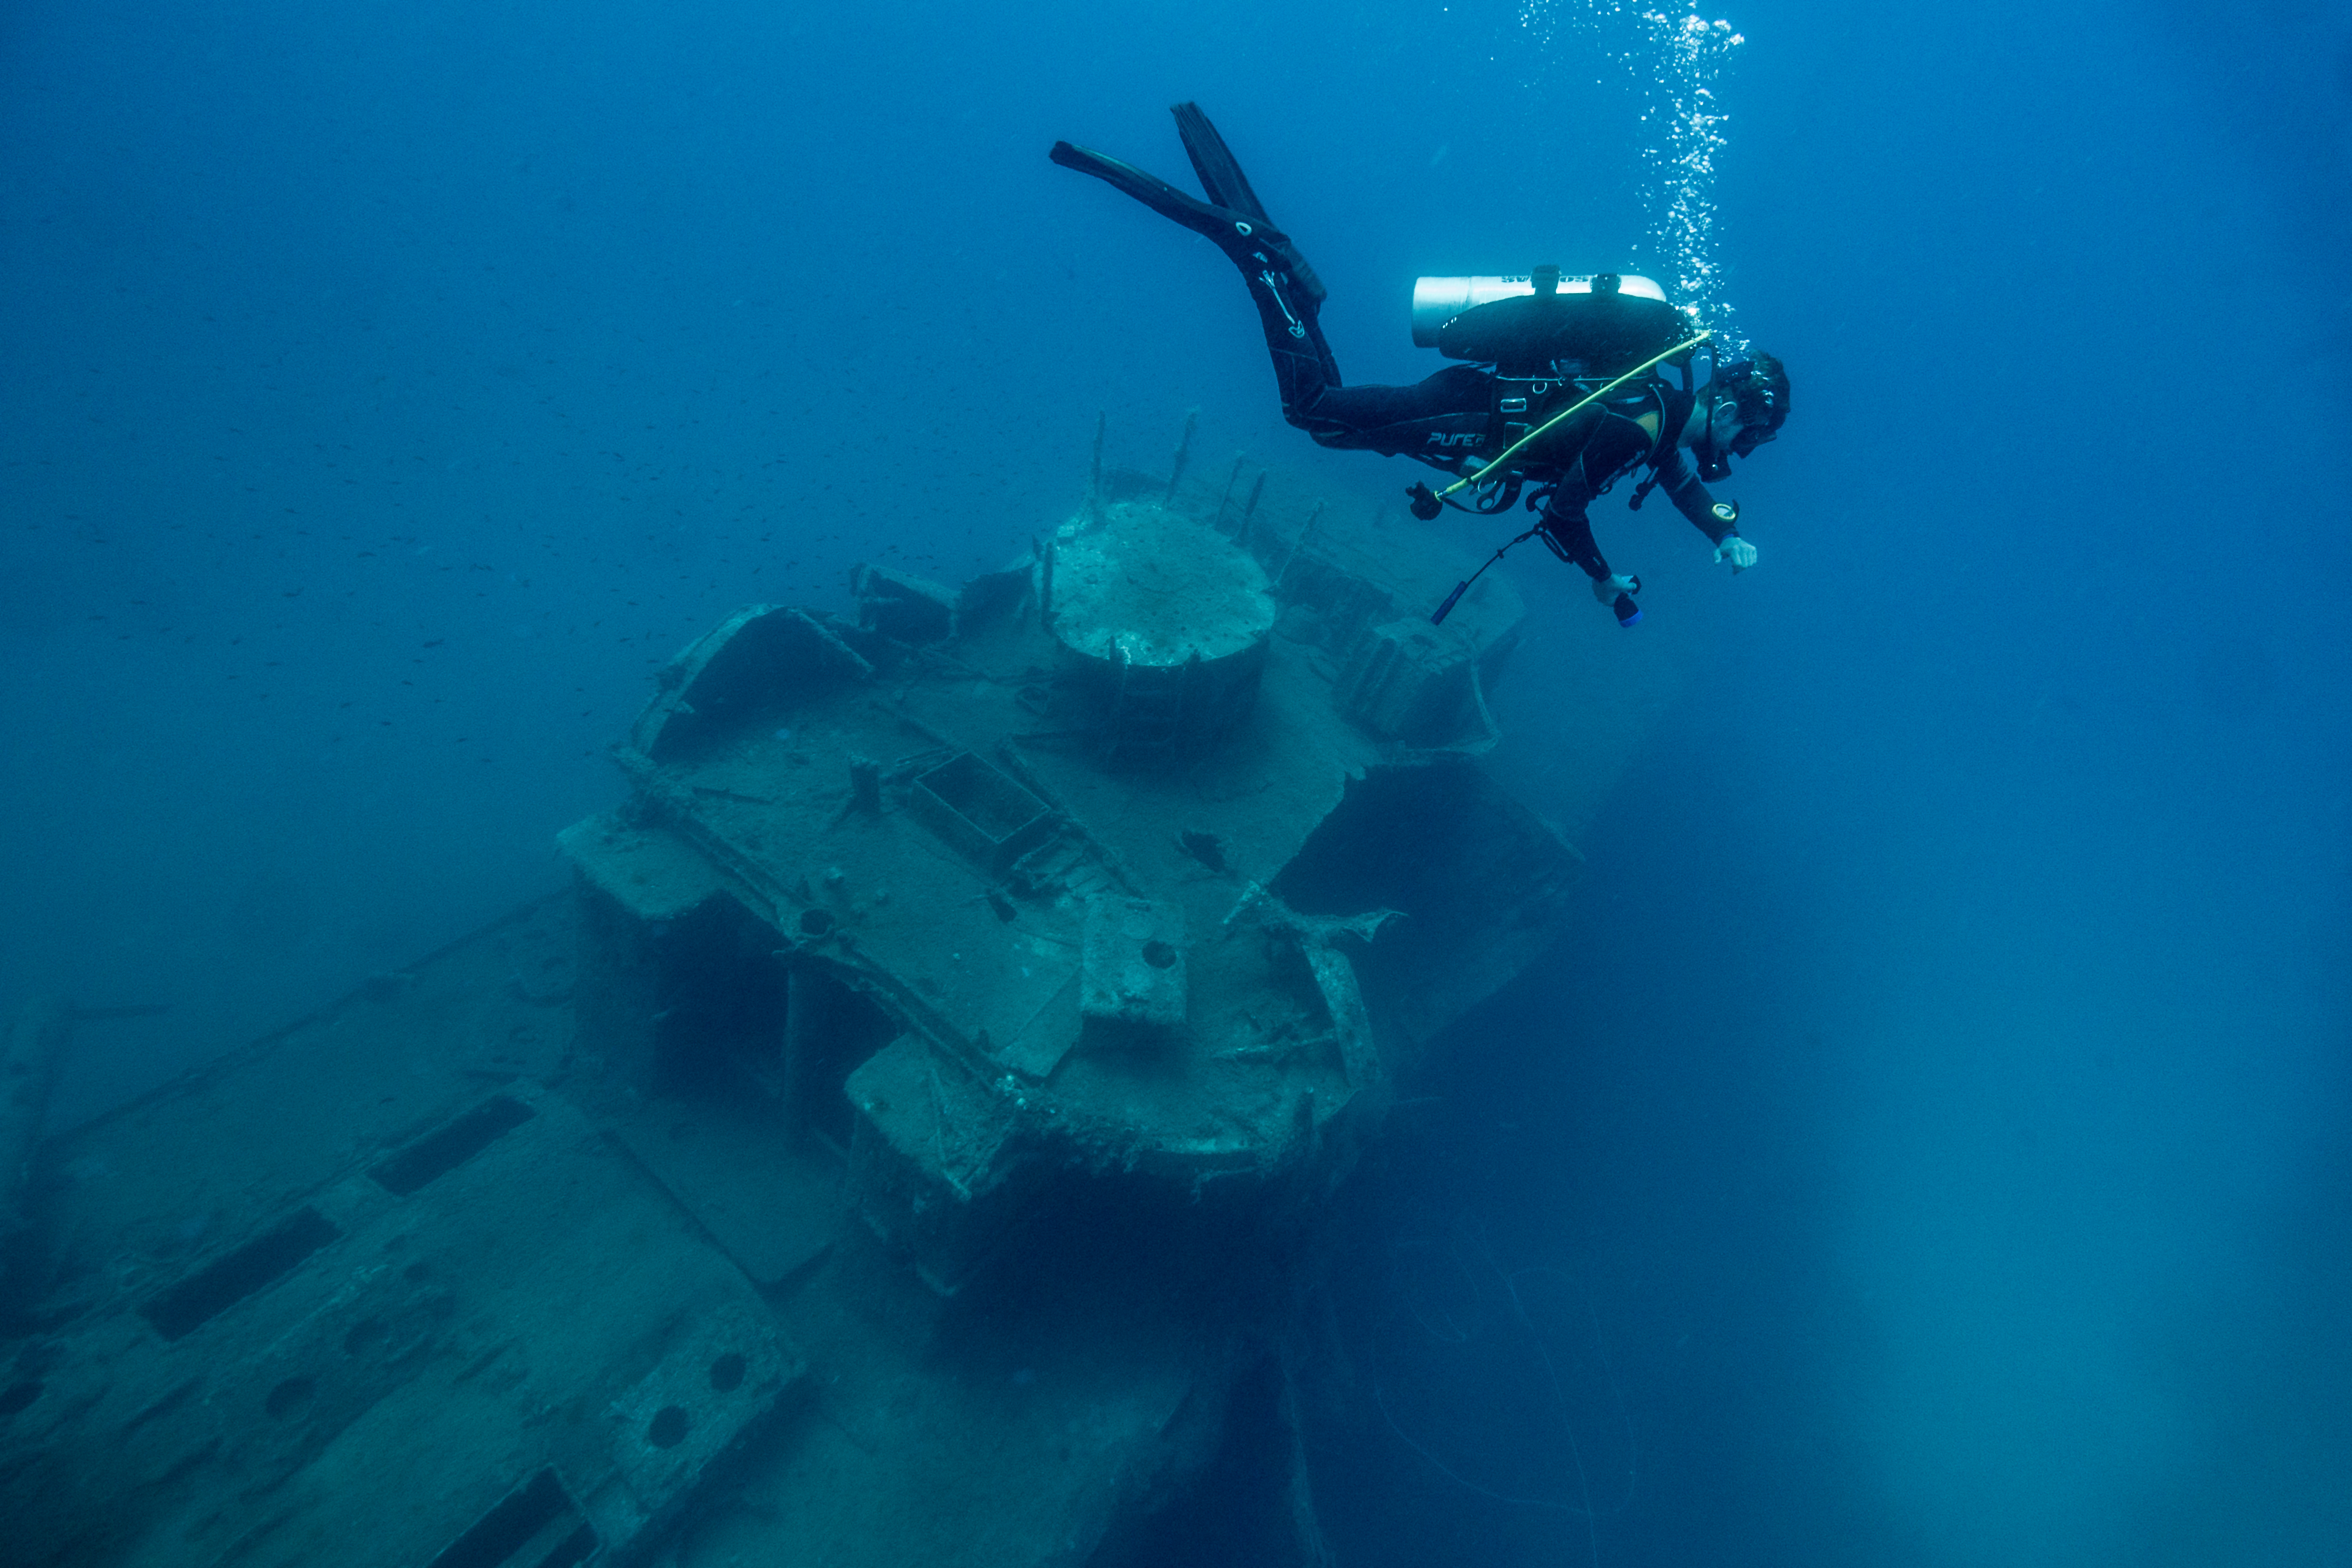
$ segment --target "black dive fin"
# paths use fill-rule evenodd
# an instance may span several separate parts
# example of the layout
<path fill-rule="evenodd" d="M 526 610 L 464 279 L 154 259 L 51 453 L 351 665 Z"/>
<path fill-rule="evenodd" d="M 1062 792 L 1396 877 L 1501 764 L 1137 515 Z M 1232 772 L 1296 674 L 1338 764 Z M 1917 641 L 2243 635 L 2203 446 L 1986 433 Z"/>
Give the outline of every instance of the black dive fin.
<path fill-rule="evenodd" d="M 1189 100 L 1171 107 L 1182 143 L 1211 203 L 1237 213 L 1263 228 L 1272 228 L 1271 221 L 1237 162 L 1209 119 L 1195 103 Z M 1318 306 L 1328 295 L 1314 270 L 1285 236 L 1282 243 L 1281 257 L 1307 304 Z"/>
<path fill-rule="evenodd" d="M 1236 215 L 1195 199 L 1165 182 L 1127 163 L 1059 140 L 1048 152 L 1054 163 L 1100 178 L 1158 213 L 1232 251 L 1244 245 L 1249 236 L 1236 230 Z"/>
<path fill-rule="evenodd" d="M 1198 119 L 1242 197 L 1251 204 L 1251 212 L 1202 202 L 1134 166 L 1065 141 L 1055 141 L 1048 154 L 1055 163 L 1101 179 L 1166 217 L 1210 239 L 1247 273 L 1271 261 L 1291 278 L 1298 304 L 1310 317 L 1328 295 L 1323 284 L 1289 239 L 1268 223 L 1235 164 L 1203 116 Z M 1213 192 L 1221 183 L 1210 178 L 1197 151 L 1193 161 Z"/>
<path fill-rule="evenodd" d="M 1124 162 L 1065 141 L 1055 141 L 1048 154 L 1053 162 L 1101 179 L 1158 213 L 1213 241 L 1246 272 L 1265 265 L 1268 256 L 1294 279 L 1301 303 L 1311 312 L 1324 297 L 1324 288 L 1286 236 L 1263 220 L 1195 199 L 1165 182 Z"/>
<path fill-rule="evenodd" d="M 1171 106 L 1180 136 L 1202 186 L 1212 203 L 1237 212 L 1259 224 L 1271 222 L 1240 167 L 1208 117 L 1192 101 Z"/>

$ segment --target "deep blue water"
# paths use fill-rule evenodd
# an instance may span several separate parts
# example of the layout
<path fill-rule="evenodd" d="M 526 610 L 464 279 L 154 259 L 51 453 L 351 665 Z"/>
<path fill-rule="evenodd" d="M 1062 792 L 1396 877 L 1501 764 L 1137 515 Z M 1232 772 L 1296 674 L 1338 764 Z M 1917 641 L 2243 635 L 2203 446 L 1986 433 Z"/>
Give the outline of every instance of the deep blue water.
<path fill-rule="evenodd" d="M 1598 1525 L 1480 1494 L 1567 1484 L 1503 1340 L 1483 1362 L 1429 1334 L 1389 1347 L 1403 1422 L 1458 1444 L 1451 1479 L 1400 1447 L 1333 1475 L 1342 1562 L 1689 1563 L 2331 1563 L 2352 1560 L 2352 1231 L 2346 976 L 2352 891 L 2343 470 L 2352 445 L 2352 12 L 2341 4 L 1741 5 L 1716 195 L 1722 295 L 1794 379 L 1792 423 L 1729 484 L 1763 563 L 1734 582 L 1664 507 L 1595 514 L 1604 549 L 1647 581 L 1648 622 L 1606 658 L 1675 694 L 1613 788 L 1591 800 L 1555 761 L 1580 716 L 1547 674 L 1605 619 L 1570 571 L 1515 557 L 1537 627 L 1503 696 L 1507 768 L 1592 858 L 1573 938 L 1507 996 L 1382 1172 L 1365 1290 L 1441 1315 L 1464 1280 L 1517 1281 L 1598 1469 L 1633 1474 Z M 1156 465 L 1194 405 L 1209 453 L 1246 449 L 1370 505 L 1418 476 L 1402 462 L 1322 453 L 1282 423 L 1243 294 L 1208 247 L 1043 156 L 1063 136 L 1179 176 L 1168 103 L 1200 99 L 1333 291 L 1323 322 L 1351 380 L 1417 378 L 1403 304 L 1416 273 L 1646 266 L 1638 96 L 1572 21 L 1599 8 L 1458 5 L 808 7 L 25 3 L 0 13 L 0 989 L 173 1004 L 165 1019 L 87 1030 L 61 1113 L 83 1115 L 558 883 L 551 831 L 617 793 L 603 753 L 681 642 L 747 599 L 841 603 L 849 563 L 880 554 L 950 580 L 1009 559 L 1075 499 L 1097 409 L 1120 456 Z"/>

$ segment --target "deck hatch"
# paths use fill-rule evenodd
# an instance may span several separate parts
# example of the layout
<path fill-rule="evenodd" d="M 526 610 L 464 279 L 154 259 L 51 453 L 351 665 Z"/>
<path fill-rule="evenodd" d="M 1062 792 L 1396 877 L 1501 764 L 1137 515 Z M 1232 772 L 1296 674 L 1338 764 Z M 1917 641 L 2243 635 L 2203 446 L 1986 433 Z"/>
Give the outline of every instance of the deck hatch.
<path fill-rule="evenodd" d="M 151 1299 L 140 1311 L 166 1340 L 176 1341 L 282 1277 L 342 1234 L 340 1229 L 313 1208 L 305 1206 L 266 1233 L 223 1256 Z"/>
<path fill-rule="evenodd" d="M 601 1544 L 593 1527 L 586 1522 L 552 1467 L 547 1467 L 510 1492 L 434 1558 L 428 1568 L 568 1568 L 586 1561 Z"/>
<path fill-rule="evenodd" d="M 1052 812 L 1035 795 L 971 752 L 961 752 L 913 780 L 912 799 L 919 811 L 950 844 L 992 869 L 999 869 L 1044 839 L 1052 828 Z"/>
<path fill-rule="evenodd" d="M 370 1173 L 375 1181 L 395 1196 L 408 1197 L 480 1152 L 503 1134 L 534 1117 L 535 1112 L 508 1095 L 498 1095 L 421 1138 L 379 1164 Z"/>

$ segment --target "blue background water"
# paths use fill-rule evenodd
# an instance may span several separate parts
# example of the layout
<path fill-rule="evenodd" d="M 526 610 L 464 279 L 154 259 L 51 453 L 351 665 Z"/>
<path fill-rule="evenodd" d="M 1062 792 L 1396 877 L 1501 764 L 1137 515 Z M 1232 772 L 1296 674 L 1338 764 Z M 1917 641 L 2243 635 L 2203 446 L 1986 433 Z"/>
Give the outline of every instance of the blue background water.
<path fill-rule="evenodd" d="M 1402 1561 L 1424 1532 L 1475 1560 L 1632 1563 L 2336 1563 L 2352 1553 L 2352 1268 L 2346 1203 L 2347 836 L 2344 505 L 2352 14 L 2328 4 L 1873 5 L 1748 0 L 1719 191 L 1727 296 L 1795 377 L 1796 419 L 1732 484 L 1764 563 L 1735 583 L 1672 518 L 1600 511 L 1603 547 L 1649 584 L 1643 641 L 1600 654 L 1676 696 L 1605 800 L 1584 802 L 1555 760 L 1581 721 L 1548 682 L 1602 613 L 1549 560 L 1514 561 L 1538 625 L 1508 694 L 1507 768 L 1573 826 L 1593 862 L 1573 939 L 1510 995 L 1381 1179 L 1430 1228 L 1401 1251 L 1408 1305 L 1435 1255 L 1579 1301 L 1536 1311 L 1598 1466 L 1638 1469 L 1632 1502 L 1600 1526 L 1490 1502 L 1400 1457 L 1383 1490 L 1324 1498 L 1352 1561 Z M 602 753 L 677 644 L 748 598 L 839 603 L 847 564 L 877 554 L 950 580 L 1013 555 L 1072 502 L 1097 409 L 1120 455 L 1156 466 L 1191 405 L 1211 453 L 1245 448 L 1370 505 L 1412 478 L 1402 464 L 1322 454 L 1282 424 L 1240 288 L 1206 246 L 1043 158 L 1058 135 L 1180 175 L 1166 104 L 1202 100 L 1333 290 L 1324 323 L 1351 379 L 1420 376 L 1402 311 L 1415 273 L 1622 267 L 1642 246 L 1638 131 L 1606 71 L 1498 4 L 845 8 L 33 4 L 0 16 L 0 994 L 173 1002 L 167 1019 L 89 1030 L 61 1110 L 80 1115 L 556 883 L 550 833 L 615 793 Z M 1524 1469 L 1557 1438 L 1430 1343 L 1396 1348 L 1407 1419 L 1507 1442 Z"/>

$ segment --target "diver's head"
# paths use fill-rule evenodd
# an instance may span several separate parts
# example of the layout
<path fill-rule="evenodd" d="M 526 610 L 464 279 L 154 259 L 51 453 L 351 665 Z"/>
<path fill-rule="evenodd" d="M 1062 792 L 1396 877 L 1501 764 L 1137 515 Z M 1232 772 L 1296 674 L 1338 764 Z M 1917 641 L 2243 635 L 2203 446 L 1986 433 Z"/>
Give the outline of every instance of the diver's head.
<path fill-rule="evenodd" d="M 1708 423 L 1696 447 L 1702 477 L 1712 482 L 1728 476 L 1730 456 L 1747 457 L 1759 445 L 1775 439 L 1790 411 L 1790 382 L 1780 360 L 1759 350 L 1752 355 L 1726 353 L 1717 363 L 1706 390 Z"/>

